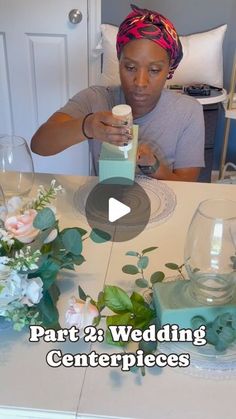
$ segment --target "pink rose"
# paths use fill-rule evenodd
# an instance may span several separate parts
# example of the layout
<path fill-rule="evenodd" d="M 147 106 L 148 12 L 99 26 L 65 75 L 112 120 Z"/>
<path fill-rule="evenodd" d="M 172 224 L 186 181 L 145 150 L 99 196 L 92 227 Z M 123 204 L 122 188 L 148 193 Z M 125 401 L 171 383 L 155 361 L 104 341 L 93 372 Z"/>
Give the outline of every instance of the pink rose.
<path fill-rule="evenodd" d="M 94 319 L 99 315 L 99 311 L 98 311 L 97 307 L 92 304 L 91 303 L 89 298 L 84 302 L 85 301 L 78 300 L 74 297 L 72 297 L 69 301 L 69 308 L 67 311 L 65 316 L 66 320 L 66 326 L 67 328 L 71 328 L 73 326 L 80 330 L 80 337 L 82 337 L 85 326 L 86 327 L 93 324 Z"/>
<path fill-rule="evenodd" d="M 33 221 L 37 214 L 37 211 L 33 209 L 28 209 L 24 214 L 10 217 L 5 220 L 5 227 L 8 232 L 15 238 L 21 242 L 24 243 L 30 243 L 34 240 L 37 235 L 39 231 L 39 230 L 33 227 Z"/>

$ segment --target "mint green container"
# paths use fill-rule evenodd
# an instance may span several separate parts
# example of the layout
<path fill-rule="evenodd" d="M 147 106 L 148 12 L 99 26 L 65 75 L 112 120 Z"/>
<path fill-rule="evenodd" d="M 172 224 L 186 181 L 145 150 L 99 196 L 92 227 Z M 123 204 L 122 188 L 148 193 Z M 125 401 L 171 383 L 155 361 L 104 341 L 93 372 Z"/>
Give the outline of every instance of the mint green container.
<path fill-rule="evenodd" d="M 153 299 L 157 315 L 160 321 L 161 326 L 168 324 L 176 324 L 182 328 L 192 328 L 192 317 L 199 316 L 206 318 L 207 322 L 211 322 L 219 315 L 227 312 L 236 315 L 236 290 L 231 301 L 223 305 L 208 305 L 200 304 L 197 300 L 192 297 L 190 290 L 190 280 L 177 280 L 172 282 L 160 283 L 153 285 Z"/>
<path fill-rule="evenodd" d="M 133 131 L 132 148 L 128 152 L 128 158 L 126 159 L 123 151 L 119 150 L 118 146 L 110 144 L 104 142 L 102 145 L 100 157 L 99 162 L 99 182 L 105 181 L 112 178 L 120 178 L 119 183 L 130 184 L 134 183 L 136 164 L 136 160 L 138 144 L 138 125 L 133 125 Z M 111 183 L 111 181 L 108 182 Z"/>

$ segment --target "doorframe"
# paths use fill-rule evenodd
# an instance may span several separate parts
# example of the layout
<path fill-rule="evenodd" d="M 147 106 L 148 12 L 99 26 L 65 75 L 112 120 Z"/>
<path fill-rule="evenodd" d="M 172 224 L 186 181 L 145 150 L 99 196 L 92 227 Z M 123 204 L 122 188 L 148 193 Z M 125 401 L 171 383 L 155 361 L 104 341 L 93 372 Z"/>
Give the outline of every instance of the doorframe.
<path fill-rule="evenodd" d="M 101 38 L 101 33 L 100 29 L 101 21 L 101 0 L 88 0 L 87 6 L 88 14 L 88 82 L 89 86 L 97 83 L 99 79 L 99 75 L 101 74 L 101 54 L 96 52 L 96 48 Z"/>

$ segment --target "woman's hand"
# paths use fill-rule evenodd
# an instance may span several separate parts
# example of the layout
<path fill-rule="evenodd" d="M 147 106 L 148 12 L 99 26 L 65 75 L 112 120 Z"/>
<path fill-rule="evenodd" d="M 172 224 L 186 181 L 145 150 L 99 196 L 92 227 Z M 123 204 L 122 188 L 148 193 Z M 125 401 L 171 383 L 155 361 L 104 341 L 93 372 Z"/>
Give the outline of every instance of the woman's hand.
<path fill-rule="evenodd" d="M 127 123 L 114 117 L 111 112 L 97 112 L 92 114 L 87 117 L 84 127 L 85 133 L 90 137 L 95 138 L 103 142 L 106 142 L 118 146 L 122 146 L 132 140 L 131 130 L 127 127 Z"/>
<path fill-rule="evenodd" d="M 155 179 L 165 180 L 182 181 L 193 181 L 191 182 L 197 181 L 200 172 L 200 168 L 194 167 L 174 169 L 173 172 L 165 163 L 161 162 L 159 166 L 155 173 L 149 174 L 147 175 Z M 150 146 L 146 144 L 142 144 L 138 147 L 137 160 L 137 165 L 152 166 L 155 164 L 155 158 L 154 153 Z"/>

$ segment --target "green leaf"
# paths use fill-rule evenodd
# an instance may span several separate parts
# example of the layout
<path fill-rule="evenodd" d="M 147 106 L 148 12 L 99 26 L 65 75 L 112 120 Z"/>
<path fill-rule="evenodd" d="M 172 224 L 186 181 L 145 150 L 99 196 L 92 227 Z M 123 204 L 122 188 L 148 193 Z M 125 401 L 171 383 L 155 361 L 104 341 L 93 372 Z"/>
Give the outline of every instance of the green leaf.
<path fill-rule="evenodd" d="M 138 273 L 139 273 L 139 271 L 137 267 L 138 266 L 132 265 L 127 264 L 129 265 L 125 265 L 122 267 L 122 271 L 127 274 L 134 275 Z"/>
<path fill-rule="evenodd" d="M 127 344 L 127 343 L 122 341 L 116 342 L 113 341 L 111 332 L 109 331 L 111 330 L 106 330 L 106 343 L 110 344 L 110 345 L 122 347 L 122 348 L 126 346 Z"/>
<path fill-rule="evenodd" d="M 33 222 L 33 226 L 38 229 L 41 230 L 47 229 L 55 225 L 56 220 L 54 212 L 49 208 L 47 207 L 39 211 L 35 218 Z"/>
<path fill-rule="evenodd" d="M 106 321 L 106 323 L 107 327 L 112 326 L 120 326 L 133 325 L 132 317 L 132 313 L 122 313 L 124 314 L 120 314 L 111 316 L 107 316 Z M 106 342 L 110 344 L 123 347 L 127 345 L 127 342 L 122 341 L 114 342 L 112 338 L 112 335 L 109 329 L 107 329 L 106 334 Z"/>
<path fill-rule="evenodd" d="M 80 235 L 82 237 L 87 234 L 87 231 L 79 227 L 73 227 L 73 230 L 77 231 Z M 70 226 L 69 228 L 67 228 L 63 229 L 60 233 L 60 235 L 62 235 L 66 232 L 71 230 Z"/>
<path fill-rule="evenodd" d="M 139 253 L 134 251 L 130 251 L 126 252 L 126 255 L 139 257 L 137 256 L 139 256 Z"/>
<path fill-rule="evenodd" d="M 140 278 L 136 280 L 135 283 L 139 288 L 147 288 L 148 286 L 148 282 L 147 280 L 143 278 Z"/>
<path fill-rule="evenodd" d="M 52 285 L 55 282 L 60 266 L 51 259 L 46 259 L 42 264 L 38 270 L 37 270 L 33 273 L 28 275 L 30 279 L 39 276 L 42 280 L 44 285 L 43 286 L 44 290 L 48 290 Z"/>
<path fill-rule="evenodd" d="M 75 255 L 80 255 L 82 252 L 82 241 L 80 233 L 76 228 L 69 228 L 65 230 L 64 230 L 60 233 L 60 237 L 62 241 L 63 246 L 66 250 L 66 251 L 70 252 Z"/>
<path fill-rule="evenodd" d="M 105 305 L 104 293 L 105 292 L 101 291 L 98 296 L 97 307 L 100 313 L 103 309 L 104 309 Z"/>
<path fill-rule="evenodd" d="M 157 271 L 155 272 L 151 275 L 150 282 L 153 284 L 160 282 L 162 282 L 165 277 L 165 274 L 161 271 Z"/>
<path fill-rule="evenodd" d="M 85 262 L 85 259 L 83 255 L 77 255 L 79 256 L 71 254 L 68 256 L 71 256 L 72 262 L 78 266 Z"/>
<path fill-rule="evenodd" d="M 139 343 L 139 349 L 143 350 L 144 354 L 149 354 L 155 352 L 157 348 L 157 341 L 151 342 L 153 341 L 147 342 L 143 340 L 142 339 Z"/>
<path fill-rule="evenodd" d="M 151 309 L 147 303 L 145 302 L 141 303 L 134 301 L 133 304 L 133 311 L 135 315 L 135 322 L 137 318 L 137 321 L 143 321 L 147 322 L 148 325 L 155 316 L 155 311 Z"/>
<path fill-rule="evenodd" d="M 87 296 L 83 290 L 80 286 L 78 286 L 78 290 L 79 296 L 82 301 L 86 301 Z"/>
<path fill-rule="evenodd" d="M 87 234 L 87 231 L 79 227 L 76 228 L 79 233 L 80 233 L 81 237 L 82 237 Z"/>
<path fill-rule="evenodd" d="M 91 231 L 90 236 L 91 240 L 96 243 L 103 243 L 109 241 L 111 239 L 111 235 L 108 233 L 104 231 L 100 230 L 96 228 Z"/>
<path fill-rule="evenodd" d="M 36 239 L 32 242 L 31 247 L 31 251 L 33 252 L 39 249 L 40 249 L 41 253 L 49 253 L 50 249 L 51 251 L 52 243 L 44 244 L 45 239 L 46 239 L 51 232 L 55 227 L 55 225 L 51 226 L 53 227 L 48 228 L 43 231 L 39 232 L 41 233 L 37 235 Z"/>
<path fill-rule="evenodd" d="M 51 297 L 54 304 L 56 304 L 59 299 L 60 293 L 60 291 L 56 283 L 53 283 L 51 287 L 48 290 L 49 293 Z"/>
<path fill-rule="evenodd" d="M 123 313 L 127 311 L 131 311 L 132 313 L 133 306 L 131 301 L 129 297 L 125 291 L 120 288 L 116 286 L 108 286 L 110 285 L 104 287 L 104 300 L 107 307 L 114 312 L 120 314 L 118 313 Z"/>
<path fill-rule="evenodd" d="M 142 249 L 142 253 L 143 255 L 147 253 L 157 249 L 159 247 L 154 246 L 152 247 L 147 248 L 143 250 Z"/>
<path fill-rule="evenodd" d="M 133 304 L 133 302 L 144 303 L 145 301 L 143 297 L 143 296 L 136 292 L 133 292 L 130 298 L 132 302 Z"/>
<path fill-rule="evenodd" d="M 115 325 L 120 326 L 132 325 L 132 313 L 128 312 L 128 313 L 119 314 L 106 317 L 106 324 L 108 326 L 106 327 Z"/>
<path fill-rule="evenodd" d="M 170 269 L 173 270 L 178 270 L 179 268 L 179 266 L 175 263 L 166 263 L 165 266 Z"/>
<path fill-rule="evenodd" d="M 139 269 L 143 269 L 142 270 L 146 268 L 147 268 L 149 262 L 149 258 L 146 256 L 142 256 L 138 261 L 137 265 Z"/>
<path fill-rule="evenodd" d="M 56 306 L 56 302 L 58 298 L 59 292 L 59 291 L 55 284 L 54 285 L 50 290 L 48 290 L 45 292 L 43 297 L 37 306 L 37 308 L 39 311 L 39 315 L 40 319 L 42 322 L 44 327 L 47 328 L 59 329 L 60 328 L 59 321 L 59 314 Z"/>

